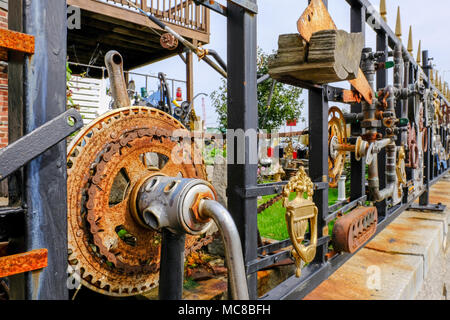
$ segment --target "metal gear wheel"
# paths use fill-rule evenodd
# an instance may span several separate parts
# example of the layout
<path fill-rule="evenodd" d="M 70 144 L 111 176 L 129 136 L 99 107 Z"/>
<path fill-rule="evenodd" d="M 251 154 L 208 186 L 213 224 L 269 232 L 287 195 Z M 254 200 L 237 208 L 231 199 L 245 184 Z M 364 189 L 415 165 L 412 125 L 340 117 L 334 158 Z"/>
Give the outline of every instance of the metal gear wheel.
<path fill-rule="evenodd" d="M 132 216 L 129 202 L 130 194 L 134 187 L 152 174 L 205 179 L 206 176 L 200 152 L 193 141 L 188 149 L 179 147 L 182 140 L 173 136 L 174 130 L 187 130 L 181 123 L 164 112 L 151 108 L 137 106 L 114 110 L 93 121 L 74 138 L 68 149 L 68 213 L 69 269 L 77 272 L 83 285 L 99 293 L 111 296 L 130 296 L 143 293 L 157 286 L 159 277 L 160 248 L 161 234 L 142 227 Z M 187 237 L 186 248 L 187 253 L 198 248 L 198 237 Z M 174 156 L 185 159 L 198 161 L 175 161 Z"/>
<path fill-rule="evenodd" d="M 329 178 L 329 182 L 330 188 L 336 188 L 338 184 L 338 181 L 344 169 L 345 162 L 346 158 L 346 151 L 338 150 L 337 147 L 339 145 L 343 146 L 347 144 L 347 131 L 346 124 L 343 113 L 338 107 L 332 107 L 329 109 L 328 136 L 329 152 L 328 156 Z"/>

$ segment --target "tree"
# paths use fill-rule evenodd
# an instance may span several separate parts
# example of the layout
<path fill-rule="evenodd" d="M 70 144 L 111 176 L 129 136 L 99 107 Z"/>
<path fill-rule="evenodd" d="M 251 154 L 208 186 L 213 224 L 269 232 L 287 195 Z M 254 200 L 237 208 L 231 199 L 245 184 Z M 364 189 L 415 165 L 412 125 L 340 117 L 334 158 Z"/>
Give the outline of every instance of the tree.
<path fill-rule="evenodd" d="M 304 105 L 304 101 L 300 99 L 303 89 L 276 82 L 273 92 L 272 99 L 269 107 L 268 102 L 273 83 L 273 80 L 270 79 L 258 85 L 257 91 L 258 105 L 258 115 L 259 119 L 258 124 L 259 128 L 271 132 L 278 129 L 289 120 L 297 119 L 298 121 L 305 122 L 305 118 L 301 116 Z M 219 128 L 224 133 L 227 127 L 227 83 L 225 79 L 222 79 L 222 83 L 218 90 L 212 92 L 210 96 L 214 107 L 218 115 L 220 125 Z M 268 62 L 270 56 L 258 49 L 258 63 L 257 70 L 258 78 L 268 73 Z"/>

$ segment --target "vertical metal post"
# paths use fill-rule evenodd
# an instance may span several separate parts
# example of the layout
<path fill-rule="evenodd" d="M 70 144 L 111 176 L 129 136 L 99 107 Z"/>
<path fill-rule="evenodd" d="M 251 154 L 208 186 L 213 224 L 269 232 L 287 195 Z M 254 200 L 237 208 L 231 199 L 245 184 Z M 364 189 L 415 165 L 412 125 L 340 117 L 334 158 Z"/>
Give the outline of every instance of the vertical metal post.
<path fill-rule="evenodd" d="M 228 52 L 228 129 L 249 131 L 258 129 L 258 121 L 256 76 L 257 48 L 257 17 L 232 2 L 228 2 L 227 30 Z M 234 150 L 228 154 L 234 154 L 235 159 L 228 158 L 228 187 L 227 191 L 228 201 L 228 208 L 238 228 L 242 243 L 245 262 L 254 261 L 257 257 L 257 197 L 248 197 L 244 192 L 238 192 L 257 185 L 257 163 L 250 163 L 250 155 L 256 153 L 258 150 L 251 150 L 248 136 L 244 149 L 240 146 L 245 155 L 245 164 L 236 163 L 238 147 L 234 145 Z M 250 299 L 257 299 L 257 273 L 247 275 Z M 249 2 L 256 3 L 256 0 L 249 0 Z"/>
<path fill-rule="evenodd" d="M 355 200 L 365 195 L 366 191 L 365 190 L 366 181 L 365 174 L 366 170 L 365 163 L 365 159 L 361 159 L 361 161 L 357 161 L 353 152 L 351 155 L 351 194 L 350 196 L 351 200 Z M 351 32 L 361 32 L 365 36 L 365 18 L 366 10 L 361 6 L 355 4 L 351 6 Z M 353 136 L 361 135 L 361 127 L 360 123 L 355 123 L 351 125 L 351 130 Z M 362 112 L 362 104 L 351 104 L 351 113 L 358 113 Z"/>
<path fill-rule="evenodd" d="M 427 131 L 427 152 L 424 153 L 424 178 L 425 190 L 423 194 L 419 197 L 419 203 L 421 206 L 425 206 L 429 205 L 429 197 L 430 185 L 432 170 L 431 165 L 432 167 L 432 160 L 431 156 L 432 152 L 432 148 L 431 144 L 432 138 L 432 129 L 429 125 L 426 129 Z M 431 85 L 429 78 L 430 74 L 429 55 L 428 50 L 424 50 L 421 54 L 422 54 L 422 68 L 428 80 L 426 83 L 426 88 L 429 89 Z M 427 114 L 427 110 L 424 110 L 424 116 Z"/>
<path fill-rule="evenodd" d="M 388 55 L 388 38 L 385 31 L 381 30 L 377 33 L 376 42 L 376 52 L 384 52 L 384 56 L 382 61 L 387 61 Z M 384 165 L 386 162 L 386 150 L 382 149 L 378 154 L 378 163 L 380 164 L 378 169 L 379 173 L 380 190 L 386 188 L 386 174 L 385 176 L 386 166 Z M 382 68 L 377 71 L 376 80 L 376 88 L 377 90 L 385 88 L 388 84 L 388 73 L 386 69 Z M 386 199 L 376 204 L 379 217 L 386 217 L 387 207 Z M 381 134 L 385 135 L 385 131 L 383 128 Z"/>
<path fill-rule="evenodd" d="M 325 86 L 321 89 L 313 89 L 308 91 L 309 128 L 314 134 L 310 135 L 309 166 L 309 175 L 313 182 L 328 182 L 328 114 L 329 106 L 326 97 L 327 87 Z M 328 206 L 329 190 L 327 188 L 314 191 L 313 200 L 318 209 L 318 238 L 329 235 L 326 221 L 328 214 Z M 313 262 L 321 264 L 325 262 L 328 251 L 328 242 L 317 248 L 317 252 Z M 324 4 L 328 9 L 328 1 L 324 0 Z"/>
<path fill-rule="evenodd" d="M 328 182 L 328 112 L 329 108 L 328 103 L 325 99 L 326 86 L 324 89 L 311 89 L 308 91 L 309 97 L 308 108 L 309 106 L 309 124 L 310 132 L 314 133 L 310 136 L 309 165 L 309 173 L 310 177 L 313 182 Z M 328 215 L 328 200 L 329 190 L 327 189 L 315 190 L 313 200 L 317 207 L 319 212 L 318 219 L 318 237 L 327 236 L 324 229 L 327 225 L 325 220 Z M 318 247 L 314 262 L 318 263 L 322 263 L 326 261 L 326 255 L 328 252 L 328 244 L 326 243 Z"/>
<path fill-rule="evenodd" d="M 185 239 L 185 235 L 176 235 L 167 230 L 163 230 L 162 235 L 161 260 L 160 265 L 160 274 L 159 297 L 160 300 L 181 300 L 183 291 L 184 269 L 184 259 Z M 186 53 L 186 79 L 187 101 L 192 101 L 194 94 L 194 88 L 193 84 L 194 80 L 193 75 L 193 55 L 190 51 Z M 172 80 L 172 97 L 175 97 L 175 93 L 174 80 Z"/>
<path fill-rule="evenodd" d="M 8 71 L 8 133 L 9 145 L 24 136 L 24 106 L 23 102 L 24 96 L 23 92 L 24 88 L 24 67 L 25 59 L 24 54 L 16 52 L 9 52 Z M 9 177 L 9 206 L 21 206 L 23 203 L 23 170 L 21 169 Z M 9 4 L 8 13 L 8 28 L 13 31 L 23 32 L 23 1 L 13 1 Z"/>
<path fill-rule="evenodd" d="M 48 266 L 42 270 L 11 278 L 11 296 L 15 299 L 26 299 L 61 300 L 68 299 L 67 278 L 67 206 L 66 183 L 67 178 L 66 167 L 66 143 L 65 140 L 25 166 L 25 185 L 24 198 L 28 208 L 25 218 L 25 235 L 22 245 L 18 250 L 22 252 L 40 248 L 48 248 Z M 28 133 L 64 112 L 66 108 L 66 62 L 67 24 L 66 1 L 55 0 L 35 1 L 10 1 L 10 5 L 16 13 L 21 7 L 23 16 L 19 16 L 15 14 L 10 17 L 12 25 L 18 27 L 22 18 L 23 32 L 35 36 L 35 55 L 30 59 L 25 59 L 23 74 L 22 88 L 18 88 L 18 82 L 10 98 L 12 104 L 24 102 L 24 134 Z M 17 120 L 20 121 L 20 106 L 16 106 L 19 113 Z M 19 96 L 22 89 L 23 96 Z"/>
<path fill-rule="evenodd" d="M 181 300 L 183 291 L 184 269 L 184 259 L 185 239 L 185 235 L 177 235 L 165 229 L 162 232 L 162 242 L 161 253 L 160 274 L 159 297 L 160 300 Z"/>
<path fill-rule="evenodd" d="M 10 51 L 8 63 L 8 139 L 10 144 L 21 138 L 24 134 L 24 68 L 25 58 L 24 54 Z M 9 206 L 24 206 L 24 190 L 23 169 L 19 169 L 9 177 L 8 183 Z M 13 31 L 22 32 L 24 27 L 23 22 L 23 1 L 13 1 L 9 3 L 8 12 L 8 28 Z M 25 283 L 24 273 L 10 278 L 10 295 L 11 299 L 25 299 Z M 13 252 L 20 252 L 24 246 L 24 238 L 18 238 L 10 239 L 9 249 Z"/>

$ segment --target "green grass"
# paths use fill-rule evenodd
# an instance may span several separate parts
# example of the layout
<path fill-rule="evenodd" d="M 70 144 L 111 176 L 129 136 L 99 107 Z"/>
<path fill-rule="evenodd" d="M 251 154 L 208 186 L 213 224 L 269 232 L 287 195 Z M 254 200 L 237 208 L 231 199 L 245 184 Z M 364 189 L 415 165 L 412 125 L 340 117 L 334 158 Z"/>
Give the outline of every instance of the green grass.
<path fill-rule="evenodd" d="M 286 210 L 282 205 L 281 200 L 260 214 L 258 216 L 258 226 L 260 233 L 261 237 L 280 241 L 288 239 L 289 237 L 285 218 Z M 329 189 L 329 205 L 332 205 L 336 203 L 338 194 L 338 189 Z M 270 196 L 265 196 L 260 200 L 258 202 L 258 206 L 268 201 L 276 196 L 275 194 Z M 297 193 L 292 193 L 290 197 L 290 201 L 294 199 Z M 331 236 L 332 229 L 334 222 L 331 222 L 329 228 Z"/>

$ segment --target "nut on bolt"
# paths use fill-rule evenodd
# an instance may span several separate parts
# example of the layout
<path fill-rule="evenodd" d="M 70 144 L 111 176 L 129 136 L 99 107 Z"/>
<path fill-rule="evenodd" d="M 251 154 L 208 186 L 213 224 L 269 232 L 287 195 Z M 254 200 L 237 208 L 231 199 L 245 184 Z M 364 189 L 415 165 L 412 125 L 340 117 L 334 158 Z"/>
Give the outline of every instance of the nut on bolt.
<path fill-rule="evenodd" d="M 194 215 L 198 222 L 202 223 L 206 223 L 210 221 L 210 218 L 204 219 L 201 215 L 199 211 L 199 207 L 201 200 L 213 200 L 217 197 L 208 192 L 204 192 L 206 193 L 198 193 L 192 206 L 191 209 Z"/>

